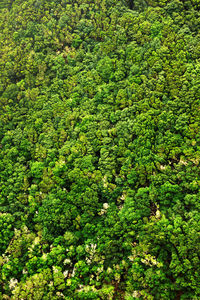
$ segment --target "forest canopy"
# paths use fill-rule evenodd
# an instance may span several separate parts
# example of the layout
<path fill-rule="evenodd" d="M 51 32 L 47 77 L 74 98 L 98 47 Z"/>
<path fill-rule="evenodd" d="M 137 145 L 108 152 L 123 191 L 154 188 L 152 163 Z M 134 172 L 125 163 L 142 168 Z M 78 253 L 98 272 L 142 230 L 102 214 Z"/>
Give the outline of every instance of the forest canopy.
<path fill-rule="evenodd" d="M 188 299 L 195 300 L 200 299 L 200 165 L 200 0 L 56 0 L 25 0 L 5 1 L 0 2 L 0 299 L 28 299 L 32 300 L 65 299 L 147 299 L 151 300 Z"/>

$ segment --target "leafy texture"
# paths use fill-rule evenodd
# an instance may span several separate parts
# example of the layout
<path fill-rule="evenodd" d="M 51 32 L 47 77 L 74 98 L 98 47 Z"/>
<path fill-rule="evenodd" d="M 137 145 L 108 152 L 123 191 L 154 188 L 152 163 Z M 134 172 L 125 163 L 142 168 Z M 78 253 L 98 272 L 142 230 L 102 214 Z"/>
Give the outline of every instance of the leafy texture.
<path fill-rule="evenodd" d="M 199 34 L 200 18 L 200 1 L 159 0 L 155 1 L 79 0 L 75 1 L 57 0 L 15 0 L 8 8 L 2 5 L 0 15 L 0 272 L 0 298 L 5 299 L 159 299 L 200 299 L 199 273 L 200 195 L 200 38 Z"/>

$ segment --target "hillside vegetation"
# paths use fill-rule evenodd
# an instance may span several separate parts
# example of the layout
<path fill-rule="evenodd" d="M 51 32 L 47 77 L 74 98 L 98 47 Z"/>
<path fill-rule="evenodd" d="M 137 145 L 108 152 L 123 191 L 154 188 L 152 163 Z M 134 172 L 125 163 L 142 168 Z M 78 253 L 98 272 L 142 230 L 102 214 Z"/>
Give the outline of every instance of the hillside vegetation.
<path fill-rule="evenodd" d="M 200 300 L 200 88 L 200 0 L 137 0 L 133 1 L 105 0 L 15 0 L 8 8 L 2 6 L 0 12 L 0 299 L 22 300 L 91 299 L 135 299 L 162 300 L 177 299 Z"/>

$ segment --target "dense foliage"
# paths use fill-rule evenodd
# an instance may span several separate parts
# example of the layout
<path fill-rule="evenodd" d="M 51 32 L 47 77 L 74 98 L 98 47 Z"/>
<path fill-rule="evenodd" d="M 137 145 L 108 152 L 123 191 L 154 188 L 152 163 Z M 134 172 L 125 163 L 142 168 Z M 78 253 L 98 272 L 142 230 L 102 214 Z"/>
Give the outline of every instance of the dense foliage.
<path fill-rule="evenodd" d="M 0 272 L 0 299 L 147 299 L 200 299 L 200 265 L 199 261 L 200 241 L 200 74 L 200 0 L 194 0 L 145 0 L 122 1 L 112 0 L 15 0 L 9 8 L 2 8 L 0 15 Z"/>

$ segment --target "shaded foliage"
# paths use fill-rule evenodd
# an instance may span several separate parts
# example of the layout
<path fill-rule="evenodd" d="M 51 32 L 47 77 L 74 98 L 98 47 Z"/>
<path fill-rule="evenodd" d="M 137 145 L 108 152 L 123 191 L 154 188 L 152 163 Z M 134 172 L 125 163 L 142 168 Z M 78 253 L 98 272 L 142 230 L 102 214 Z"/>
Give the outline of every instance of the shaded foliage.
<path fill-rule="evenodd" d="M 0 13 L 0 234 L 0 298 L 7 299 L 200 299 L 199 275 L 200 269 L 199 259 L 200 169 L 200 116 L 199 112 L 200 84 L 200 66 L 199 62 L 200 48 L 199 30 L 200 14 L 199 9 L 200 1 L 158 0 L 115 1 L 15 0 L 10 10 L 4 8 Z"/>

